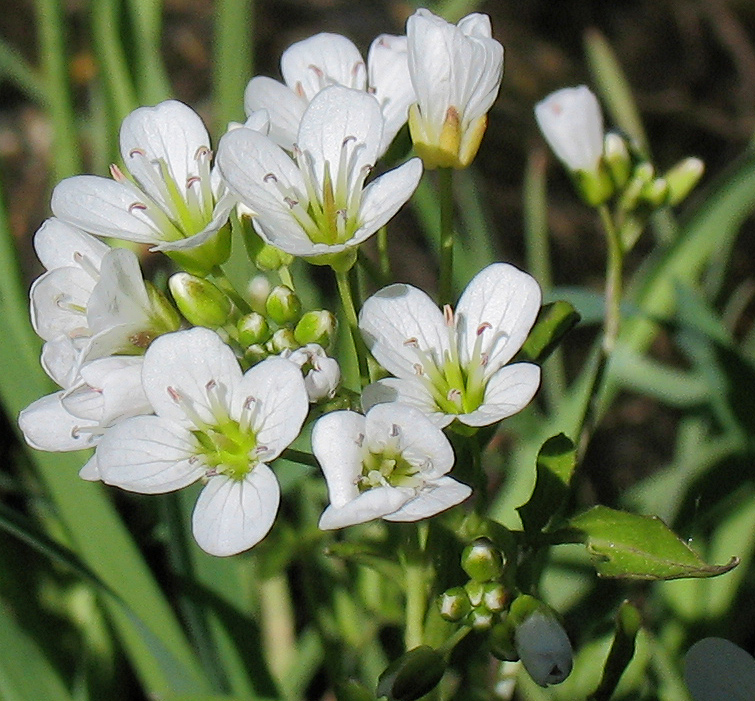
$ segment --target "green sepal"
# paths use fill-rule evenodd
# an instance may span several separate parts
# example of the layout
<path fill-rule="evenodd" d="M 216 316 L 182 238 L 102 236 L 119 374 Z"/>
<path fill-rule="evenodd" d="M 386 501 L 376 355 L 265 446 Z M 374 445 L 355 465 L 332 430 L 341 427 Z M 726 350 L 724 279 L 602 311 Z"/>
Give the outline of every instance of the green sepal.
<path fill-rule="evenodd" d="M 231 250 L 231 228 L 227 223 L 213 236 L 204 243 L 194 248 L 175 250 L 164 250 L 163 252 L 185 271 L 200 277 L 205 277 L 217 266 L 222 265 L 229 257 Z"/>

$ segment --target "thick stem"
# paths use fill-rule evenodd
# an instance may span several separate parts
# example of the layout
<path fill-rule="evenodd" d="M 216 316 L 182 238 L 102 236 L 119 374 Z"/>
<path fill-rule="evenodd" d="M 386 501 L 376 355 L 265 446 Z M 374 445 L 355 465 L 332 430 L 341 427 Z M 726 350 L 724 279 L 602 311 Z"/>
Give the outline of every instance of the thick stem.
<path fill-rule="evenodd" d="M 453 212 L 453 197 L 452 184 L 453 170 L 449 168 L 440 168 L 438 172 L 440 205 L 440 246 L 439 305 L 452 304 L 453 284 L 453 265 L 454 243 Z"/>
<path fill-rule="evenodd" d="M 338 291 L 353 343 L 360 377 L 360 382 L 362 387 L 366 386 L 369 382 L 369 373 L 367 355 L 367 351 L 363 341 L 359 330 L 357 314 L 348 277 L 348 272 L 344 271 L 335 271 Z"/>

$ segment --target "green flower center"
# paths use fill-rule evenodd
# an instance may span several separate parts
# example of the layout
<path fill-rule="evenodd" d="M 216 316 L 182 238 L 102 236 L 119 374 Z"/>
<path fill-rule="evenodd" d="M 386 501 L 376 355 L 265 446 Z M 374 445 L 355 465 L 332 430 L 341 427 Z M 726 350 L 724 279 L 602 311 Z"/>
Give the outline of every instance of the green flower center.
<path fill-rule="evenodd" d="M 362 471 L 356 483 L 361 492 L 380 486 L 419 488 L 424 482 L 421 473 L 421 466 L 404 458 L 400 445 L 401 428 L 394 424 L 386 440 L 380 441 L 374 446 L 365 448 L 362 459 Z M 364 441 L 364 436 L 360 436 L 360 441 Z"/>

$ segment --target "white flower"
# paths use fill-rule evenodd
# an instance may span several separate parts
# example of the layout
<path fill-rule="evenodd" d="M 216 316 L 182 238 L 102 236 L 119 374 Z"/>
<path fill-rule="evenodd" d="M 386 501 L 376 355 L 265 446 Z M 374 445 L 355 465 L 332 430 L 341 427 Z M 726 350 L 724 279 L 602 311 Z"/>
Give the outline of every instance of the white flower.
<path fill-rule="evenodd" d="M 560 683 L 571 673 L 573 662 L 573 654 L 571 644 L 560 622 L 552 615 L 536 610 L 515 628 L 515 645 L 524 667 L 535 682 L 542 687 Z"/>
<path fill-rule="evenodd" d="M 535 116 L 540 129 L 555 154 L 570 171 L 596 171 L 603 152 L 604 133 L 602 112 L 596 97 L 585 85 L 561 89 L 549 95 L 535 106 Z"/>
<path fill-rule="evenodd" d="M 369 50 L 367 67 L 355 45 L 347 38 L 337 34 L 321 33 L 298 42 L 289 47 L 281 56 L 281 70 L 285 84 L 264 76 L 253 77 L 245 89 L 244 102 L 247 116 L 261 109 L 266 109 L 270 115 L 270 137 L 285 150 L 292 151 L 297 140 L 300 122 L 309 103 L 322 89 L 331 85 L 339 85 L 374 94 L 383 112 L 385 126 L 378 155 L 382 155 L 406 120 L 409 105 L 414 101 L 414 94 L 408 74 L 405 37 L 381 35 L 374 40 Z"/>
<path fill-rule="evenodd" d="M 172 251 L 175 258 L 182 252 L 196 262 L 196 256 L 187 250 L 201 246 L 207 270 L 227 257 L 230 234 L 225 226 L 235 201 L 227 192 L 218 174 L 212 171 L 209 135 L 200 118 L 190 107 L 170 99 L 153 107 L 140 107 L 125 118 L 120 130 L 120 150 L 125 165 L 133 180 L 129 179 L 115 165 L 110 169 L 115 180 L 89 175 L 74 176 L 59 183 L 53 193 L 51 207 L 56 216 L 90 233 L 153 245 L 153 250 Z"/>
<path fill-rule="evenodd" d="M 356 247 L 386 223 L 411 196 L 421 177 L 422 167 L 419 159 L 414 159 L 379 177 L 364 188 L 364 183 L 377 158 L 383 127 L 383 119 L 377 102 L 367 93 L 335 85 L 318 92 L 301 118 L 294 158 L 263 135 L 250 129 L 235 129 L 222 136 L 218 153 L 218 165 L 231 190 L 235 192 L 243 203 L 257 213 L 253 221 L 256 230 L 266 242 L 292 255 L 309 257 L 316 263 L 331 263 L 333 254 L 347 253 L 355 257 Z"/>
<path fill-rule="evenodd" d="M 462 295 L 455 312 L 447 305 L 442 312 L 424 292 L 409 285 L 393 284 L 381 290 L 366 301 L 360 313 L 359 325 L 368 347 L 377 361 L 395 377 L 381 380 L 365 389 L 362 400 L 365 408 L 380 402 L 399 401 L 416 406 L 443 428 L 455 419 L 470 426 L 488 425 L 516 413 L 529 403 L 539 386 L 540 370 L 538 366 L 525 362 L 506 365 L 517 352 L 525 340 L 540 309 L 541 292 L 534 278 L 510 265 L 499 263 L 488 266 L 475 276 Z"/>
<path fill-rule="evenodd" d="M 149 293 L 142 276 L 136 255 L 127 249 L 113 249 L 82 231 L 52 217 L 37 231 L 34 241 L 36 251 L 47 271 L 36 280 L 30 290 L 31 321 L 36 333 L 47 342 L 43 351 L 43 365 L 53 379 L 65 388 L 74 380 L 74 376 L 63 379 L 84 361 L 120 353 L 141 353 L 154 336 L 177 328 L 180 319 L 160 295 Z"/>
<path fill-rule="evenodd" d="M 408 57 L 409 71 L 418 102 L 409 109 L 409 124 L 415 147 L 428 168 L 439 167 L 466 167 L 474 158 L 487 125 L 487 115 L 498 93 L 503 73 L 503 46 L 493 39 L 489 16 L 474 12 L 453 25 L 425 9 L 418 9 L 407 21 Z"/>
<path fill-rule="evenodd" d="M 276 458 L 297 437 L 309 407 L 302 374 L 292 363 L 280 358 L 268 358 L 243 374 L 232 350 L 212 331 L 199 327 L 157 338 L 144 355 L 143 386 L 156 415 L 127 418 L 108 430 L 97 448 L 97 464 L 102 481 L 139 493 L 161 493 L 175 490 L 202 479 L 205 483 L 193 513 L 193 533 L 199 545 L 208 553 L 221 556 L 235 554 L 253 546 L 266 535 L 276 516 L 280 494 L 278 482 L 266 463 Z"/>
<path fill-rule="evenodd" d="M 340 383 L 340 369 L 337 360 L 328 356 L 320 345 L 311 343 L 294 350 L 285 350 L 281 355 L 295 364 L 302 371 L 306 388 L 310 402 L 315 403 L 323 399 L 333 397 Z"/>
<path fill-rule="evenodd" d="M 749 701 L 755 697 L 755 661 L 749 653 L 732 642 L 723 638 L 709 637 L 698 641 L 687 652 L 684 662 L 684 680 L 694 701 Z"/>
<path fill-rule="evenodd" d="M 105 430 L 122 419 L 133 416 L 152 413 L 152 407 L 143 391 L 141 379 L 142 357 L 113 356 L 92 361 L 83 365 L 77 374 L 75 382 L 63 390 L 41 398 L 19 413 L 18 423 L 28 444 L 38 450 L 61 452 L 73 451 L 96 446 Z M 88 473 L 87 479 L 98 479 L 97 473 Z"/>
<path fill-rule="evenodd" d="M 391 521 L 414 521 L 430 517 L 461 502 L 472 493 L 469 487 L 447 476 L 453 465 L 454 455 L 448 438 L 420 412 L 409 406 L 396 403 L 374 406 L 365 416 L 349 411 L 338 411 L 327 414 L 318 420 L 312 431 L 312 450 L 321 466 L 328 485 L 330 504 L 321 516 L 319 527 L 326 530 L 340 528 L 381 517 Z"/>

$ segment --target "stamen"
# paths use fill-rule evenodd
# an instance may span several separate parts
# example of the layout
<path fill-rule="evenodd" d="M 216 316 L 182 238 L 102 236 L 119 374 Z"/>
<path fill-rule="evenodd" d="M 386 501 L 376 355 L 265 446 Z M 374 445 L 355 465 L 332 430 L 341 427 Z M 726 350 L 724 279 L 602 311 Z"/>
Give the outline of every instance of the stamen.
<path fill-rule="evenodd" d="M 357 437 L 356 442 L 357 446 L 361 448 L 362 447 L 364 442 L 365 436 L 363 433 L 359 433 Z"/>
<path fill-rule="evenodd" d="M 416 337 L 411 337 L 403 342 L 404 347 L 410 347 L 417 348 L 419 347 L 418 340 Z"/>
<path fill-rule="evenodd" d="M 485 330 L 489 330 L 493 328 L 491 324 L 488 322 L 483 322 L 477 329 L 477 335 L 480 336 Z"/>
<path fill-rule="evenodd" d="M 127 178 L 116 164 L 110 164 L 110 172 L 113 179 L 120 183 L 126 182 Z"/>
<path fill-rule="evenodd" d="M 422 365 L 418 363 L 413 364 L 413 368 L 415 372 L 418 376 L 424 376 L 424 369 Z"/>
<path fill-rule="evenodd" d="M 134 202 L 129 206 L 128 210 L 130 214 L 135 210 L 144 211 L 148 209 L 148 207 L 146 204 L 139 202 Z"/>
<path fill-rule="evenodd" d="M 137 147 L 138 148 L 133 148 L 128 154 L 130 158 L 132 158 L 138 155 L 139 156 L 145 157 L 146 156 L 146 152 L 142 149 Z"/>
<path fill-rule="evenodd" d="M 273 182 L 277 184 L 278 180 L 274 173 L 270 172 L 272 173 L 267 173 L 263 178 L 263 182 L 267 183 L 269 182 Z"/>
<path fill-rule="evenodd" d="M 453 327 L 454 325 L 454 313 L 452 308 L 450 304 L 445 304 L 443 308 L 444 322 L 446 326 Z"/>
<path fill-rule="evenodd" d="M 400 427 L 396 424 L 392 424 L 390 434 L 391 437 L 394 438 L 398 437 L 400 434 Z"/>
<path fill-rule="evenodd" d="M 187 189 L 191 188 L 191 187 L 197 183 L 201 183 L 201 178 L 198 176 L 191 176 L 187 178 L 186 185 Z"/>
<path fill-rule="evenodd" d="M 194 159 L 197 160 L 204 157 L 211 158 L 212 156 L 212 152 L 210 148 L 205 145 L 201 145 L 197 150 L 194 156 Z"/>

